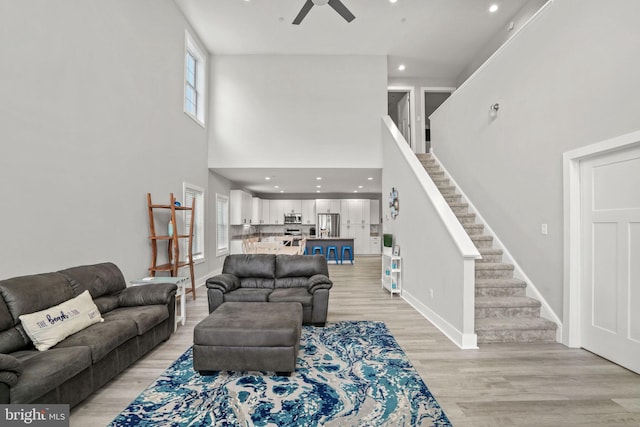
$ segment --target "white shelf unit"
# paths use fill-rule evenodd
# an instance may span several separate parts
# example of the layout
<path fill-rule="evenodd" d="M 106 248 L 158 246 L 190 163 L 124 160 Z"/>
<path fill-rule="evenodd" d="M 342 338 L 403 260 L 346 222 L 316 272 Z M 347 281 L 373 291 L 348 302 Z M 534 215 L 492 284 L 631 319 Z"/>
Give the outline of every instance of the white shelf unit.
<path fill-rule="evenodd" d="M 389 248 L 384 248 L 382 256 L 382 276 L 381 281 L 382 287 L 389 291 L 392 298 L 394 294 L 400 295 L 402 290 L 402 279 L 401 275 L 402 261 L 400 256 L 394 256 Z"/>

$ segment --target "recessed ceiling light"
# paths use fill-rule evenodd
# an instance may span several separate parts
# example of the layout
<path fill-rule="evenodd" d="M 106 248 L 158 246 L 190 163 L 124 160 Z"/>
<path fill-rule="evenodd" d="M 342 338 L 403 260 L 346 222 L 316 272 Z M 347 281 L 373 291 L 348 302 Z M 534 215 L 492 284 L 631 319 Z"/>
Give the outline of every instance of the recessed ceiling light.
<path fill-rule="evenodd" d="M 389 0 L 391 4 L 392 3 L 395 3 L 399 0 Z"/>
<path fill-rule="evenodd" d="M 358 193 L 358 190 L 355 190 L 352 192 L 357 193 Z"/>
<path fill-rule="evenodd" d="M 321 191 L 320 190 L 316 190 L 316 193 L 320 193 Z"/>
<path fill-rule="evenodd" d="M 284 190 L 280 190 L 280 193 L 284 193 Z"/>
<path fill-rule="evenodd" d="M 499 6 L 496 4 L 492 4 L 489 8 L 489 12 L 494 13 L 499 9 Z"/>
<path fill-rule="evenodd" d="M 321 188 L 321 185 L 316 185 L 316 188 Z"/>
<path fill-rule="evenodd" d="M 400 64 L 398 67 L 399 72 L 400 71 L 404 71 L 406 68 L 404 64 Z"/>
<path fill-rule="evenodd" d="M 366 179 L 370 180 L 373 180 L 373 177 L 369 177 Z"/>
<path fill-rule="evenodd" d="M 322 177 L 316 177 L 316 180 L 322 180 Z"/>
<path fill-rule="evenodd" d="M 264 178 L 266 179 L 264 180 L 269 180 L 272 178 L 268 176 Z"/>
<path fill-rule="evenodd" d="M 361 189 L 364 187 L 361 185 L 359 185 L 358 188 Z"/>
<path fill-rule="evenodd" d="M 277 188 L 275 189 L 279 188 L 279 185 L 275 185 L 274 188 Z"/>

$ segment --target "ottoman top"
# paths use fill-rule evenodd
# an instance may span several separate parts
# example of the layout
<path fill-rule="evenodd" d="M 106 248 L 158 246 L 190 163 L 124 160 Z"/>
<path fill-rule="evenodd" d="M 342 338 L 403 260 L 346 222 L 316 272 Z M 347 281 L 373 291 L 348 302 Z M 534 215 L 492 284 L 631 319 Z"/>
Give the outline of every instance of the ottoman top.
<path fill-rule="evenodd" d="M 302 323 L 302 304 L 293 302 L 225 302 L 194 327 L 194 344 L 212 346 L 265 347 L 292 346 L 297 344 L 300 338 Z"/>

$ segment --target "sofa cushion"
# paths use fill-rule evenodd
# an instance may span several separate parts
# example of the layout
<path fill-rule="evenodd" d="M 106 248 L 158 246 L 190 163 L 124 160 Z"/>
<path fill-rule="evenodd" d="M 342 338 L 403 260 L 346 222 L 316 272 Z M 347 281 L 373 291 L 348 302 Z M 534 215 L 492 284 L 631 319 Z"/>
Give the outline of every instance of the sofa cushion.
<path fill-rule="evenodd" d="M 106 319 L 101 323 L 96 323 L 81 331 L 68 337 L 52 348 L 66 348 L 80 346 L 87 346 L 91 351 L 91 357 L 94 364 L 99 361 L 110 352 L 125 342 L 137 335 L 137 326 L 134 320 L 126 319 Z"/>
<path fill-rule="evenodd" d="M 11 354 L 22 363 L 23 371 L 16 385 L 10 389 L 12 404 L 29 403 L 44 395 L 91 366 L 91 353 L 89 348 L 80 346 L 62 349 L 52 349 L 45 352 L 33 351 L 21 351 Z"/>
<path fill-rule="evenodd" d="M 166 305 L 148 305 L 150 306 L 126 307 L 122 307 L 105 314 L 105 320 L 133 320 L 137 327 L 137 334 L 142 335 L 165 320 L 169 317 L 169 312 Z"/>
<path fill-rule="evenodd" d="M 119 300 L 118 295 L 104 295 L 93 299 L 95 303 L 99 310 L 103 314 L 115 309 L 119 306 Z"/>
<path fill-rule="evenodd" d="M 247 278 L 256 279 L 267 279 L 265 280 L 258 280 L 247 282 L 247 286 L 256 287 L 273 287 L 273 280 L 275 277 L 275 262 L 276 256 L 268 254 L 236 254 L 225 257 L 222 273 L 226 273 L 231 274 L 239 278 L 242 286 L 245 286 L 243 279 Z"/>
<path fill-rule="evenodd" d="M 241 288 L 234 291 L 224 294 L 224 299 L 226 303 L 228 301 L 233 302 L 267 302 L 269 294 L 274 290 L 270 289 Z"/>
<path fill-rule="evenodd" d="M 26 333 L 31 339 L 38 350 L 45 351 L 68 336 L 82 330 L 95 323 L 102 322 L 103 320 L 88 291 L 84 291 L 81 295 L 64 302 L 60 304 L 41 311 L 29 314 L 21 315 L 20 320 Z"/>
<path fill-rule="evenodd" d="M 43 310 L 68 300 L 76 296 L 72 288 L 64 276 L 58 273 L 46 273 L 27 276 L 17 277 L 0 281 L 0 292 L 13 319 L 14 323 L 17 323 L 20 315 L 31 313 Z"/>
<path fill-rule="evenodd" d="M 84 290 L 88 290 L 94 299 L 104 295 L 117 293 L 126 287 L 126 283 L 120 270 L 114 263 L 102 263 L 91 265 L 79 266 L 59 271 L 70 283 L 76 295 L 80 295 Z"/>
<path fill-rule="evenodd" d="M 297 302 L 303 305 L 303 307 L 312 306 L 313 302 L 313 296 L 304 288 L 279 288 L 274 290 L 270 294 L 268 300 L 270 302 Z"/>
<path fill-rule="evenodd" d="M 316 274 L 323 274 L 329 276 L 326 258 L 322 255 L 276 255 L 276 264 L 275 275 L 277 278 L 296 277 L 310 277 Z"/>

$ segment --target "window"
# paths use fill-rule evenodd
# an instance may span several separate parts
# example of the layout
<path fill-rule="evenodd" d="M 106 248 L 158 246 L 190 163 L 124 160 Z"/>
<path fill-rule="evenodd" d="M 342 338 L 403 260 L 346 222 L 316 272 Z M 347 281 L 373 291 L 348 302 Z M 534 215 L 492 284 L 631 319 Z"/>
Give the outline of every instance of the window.
<path fill-rule="evenodd" d="M 229 199 L 227 196 L 216 194 L 216 221 L 217 227 L 216 248 L 217 256 L 225 255 L 229 253 Z"/>
<path fill-rule="evenodd" d="M 184 112 L 201 125 L 205 126 L 205 89 L 206 57 L 203 52 L 198 46 L 192 36 L 186 30 L 185 35 L 185 66 L 184 89 Z"/>
<path fill-rule="evenodd" d="M 204 189 L 188 183 L 183 183 L 184 202 L 184 206 L 192 206 L 195 201 L 195 209 L 193 213 L 194 229 L 192 252 L 194 262 L 203 261 L 205 257 L 205 236 L 204 223 L 205 213 Z M 188 235 L 189 231 L 189 225 L 192 220 L 192 211 L 184 211 L 185 214 L 184 221 L 185 234 Z M 185 246 L 185 254 L 188 253 Z M 187 240 L 184 245 L 187 245 Z"/>

